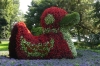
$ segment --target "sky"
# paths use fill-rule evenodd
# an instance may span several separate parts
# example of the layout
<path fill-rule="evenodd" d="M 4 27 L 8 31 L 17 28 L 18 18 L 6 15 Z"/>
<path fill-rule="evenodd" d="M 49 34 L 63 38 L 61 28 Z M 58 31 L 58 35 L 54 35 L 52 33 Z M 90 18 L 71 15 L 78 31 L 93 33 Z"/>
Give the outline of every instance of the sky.
<path fill-rule="evenodd" d="M 32 0 L 18 0 L 20 1 L 20 5 L 19 10 L 21 10 L 25 15 L 26 11 L 28 11 L 28 5 L 30 5 Z"/>

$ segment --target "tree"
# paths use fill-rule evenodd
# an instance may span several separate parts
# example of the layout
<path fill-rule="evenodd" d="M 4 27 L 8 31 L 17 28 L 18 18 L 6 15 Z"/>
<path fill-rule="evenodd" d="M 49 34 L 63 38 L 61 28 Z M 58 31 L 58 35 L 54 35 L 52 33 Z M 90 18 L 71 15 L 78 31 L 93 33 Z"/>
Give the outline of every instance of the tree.
<path fill-rule="evenodd" d="M 100 35 L 100 18 L 99 20 L 100 16 L 100 4 L 99 0 L 97 1 L 93 4 L 94 10 L 92 12 L 92 16 L 91 16 L 94 22 L 93 21 L 94 29 L 96 32 L 97 33 L 91 33 L 87 39 L 86 37 L 85 43 L 87 43 L 87 45 L 91 48 L 96 48 L 96 49 L 100 47 L 98 47 L 100 44 L 100 37 L 99 39 Z"/>
<path fill-rule="evenodd" d="M 9 29 L 11 32 L 11 26 L 12 22 L 15 22 L 16 18 L 14 18 L 18 15 L 19 7 L 19 0 L 9 0 L 7 5 L 6 10 L 7 13 L 6 14 L 7 16 L 6 17 L 8 22 L 10 26 Z"/>
<path fill-rule="evenodd" d="M 95 24 L 97 27 L 100 23 L 100 2 L 98 0 L 95 4 L 94 2 L 94 9 L 93 13 L 94 11 L 94 16 L 92 16 L 96 19 L 97 19 L 95 23 Z"/>
<path fill-rule="evenodd" d="M 7 22 L 5 18 L 4 19 L 5 12 L 4 14 L 4 10 L 6 6 L 7 1 L 5 0 L 1 0 L 0 3 L 0 39 L 1 37 L 1 33 L 3 29 L 3 26 L 7 25 Z M 1 39 L 0 42 L 1 44 Z"/>
<path fill-rule="evenodd" d="M 72 11 L 78 12 L 80 15 L 80 21 L 75 27 L 73 30 L 77 30 L 77 32 L 78 40 L 81 41 L 81 37 L 83 34 L 83 37 L 88 34 L 92 32 L 93 33 L 94 33 L 93 22 L 94 22 L 92 18 L 90 17 L 92 16 L 91 12 L 93 9 L 93 4 L 94 0 L 72 0 L 72 4 L 71 2 L 72 5 L 70 9 Z"/>
<path fill-rule="evenodd" d="M 5 12 L 4 12 L 6 5 L 7 1 L 5 0 L 1 0 L 0 3 L 0 28 L 3 28 L 1 27 L 7 25 L 7 22 L 5 18 Z"/>
<path fill-rule="evenodd" d="M 19 0 L 13 0 L 13 4 L 12 2 L 13 6 L 13 12 L 11 17 L 11 19 L 12 17 L 11 22 L 16 22 L 17 21 L 16 17 L 19 15 L 20 11 L 19 12 L 19 7 L 20 3 L 19 5 Z M 19 20 L 18 19 L 18 21 L 19 21 Z"/>
<path fill-rule="evenodd" d="M 3 38 L 5 37 L 5 38 L 7 37 L 6 34 L 9 34 L 9 30 L 10 30 L 10 25 L 12 21 L 14 20 L 15 17 L 16 16 L 19 9 L 19 0 L 0 0 L 0 17 L 1 19 L 5 19 L 2 21 L 0 23 L 2 23 L 2 24 L 0 24 L 1 25 L 1 28 L 2 30 L 0 30 L 0 35 L 2 34 L 2 36 L 1 36 Z M 6 21 L 6 24 L 5 25 L 2 25 L 2 24 L 4 24 L 4 20 Z"/>

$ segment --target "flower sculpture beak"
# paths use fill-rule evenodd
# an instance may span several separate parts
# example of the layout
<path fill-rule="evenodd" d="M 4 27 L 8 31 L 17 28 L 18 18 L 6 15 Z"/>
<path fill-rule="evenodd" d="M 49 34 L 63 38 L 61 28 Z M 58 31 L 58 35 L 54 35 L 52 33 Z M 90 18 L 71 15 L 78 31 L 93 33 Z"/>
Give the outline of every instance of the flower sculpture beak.
<path fill-rule="evenodd" d="M 74 12 L 70 14 L 66 14 L 62 19 L 60 23 L 60 27 L 66 27 L 70 26 L 70 27 L 75 25 L 79 23 L 80 19 L 80 17 L 79 13 L 75 12 Z"/>

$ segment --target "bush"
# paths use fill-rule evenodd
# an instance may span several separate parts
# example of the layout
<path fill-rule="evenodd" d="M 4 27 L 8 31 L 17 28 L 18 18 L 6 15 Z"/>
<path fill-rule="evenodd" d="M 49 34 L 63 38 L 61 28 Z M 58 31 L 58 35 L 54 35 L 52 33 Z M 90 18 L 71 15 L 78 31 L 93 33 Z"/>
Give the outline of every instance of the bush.
<path fill-rule="evenodd" d="M 88 38 L 86 36 L 85 41 L 86 45 L 91 48 L 91 49 L 96 48 L 100 45 L 100 34 L 90 34 Z"/>
<path fill-rule="evenodd" d="M 86 43 L 82 41 L 83 42 L 74 42 L 74 44 L 76 47 L 77 48 L 89 48 L 86 44 Z"/>
<path fill-rule="evenodd" d="M 37 36 L 43 34 L 43 30 L 42 27 L 36 27 L 32 28 L 31 32 L 32 34 Z"/>

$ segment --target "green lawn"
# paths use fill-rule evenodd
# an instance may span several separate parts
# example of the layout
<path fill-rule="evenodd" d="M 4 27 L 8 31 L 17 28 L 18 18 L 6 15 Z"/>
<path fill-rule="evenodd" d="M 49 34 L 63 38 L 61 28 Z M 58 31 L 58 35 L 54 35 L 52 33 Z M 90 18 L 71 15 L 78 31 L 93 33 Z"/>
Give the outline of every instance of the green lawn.
<path fill-rule="evenodd" d="M 8 45 L 9 41 L 2 41 L 2 43 L 0 45 L 0 51 L 8 51 Z"/>
<path fill-rule="evenodd" d="M 100 53 L 100 49 L 98 50 L 92 50 L 92 51 Z"/>

